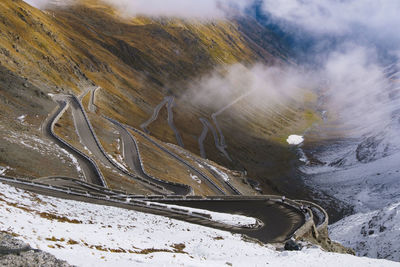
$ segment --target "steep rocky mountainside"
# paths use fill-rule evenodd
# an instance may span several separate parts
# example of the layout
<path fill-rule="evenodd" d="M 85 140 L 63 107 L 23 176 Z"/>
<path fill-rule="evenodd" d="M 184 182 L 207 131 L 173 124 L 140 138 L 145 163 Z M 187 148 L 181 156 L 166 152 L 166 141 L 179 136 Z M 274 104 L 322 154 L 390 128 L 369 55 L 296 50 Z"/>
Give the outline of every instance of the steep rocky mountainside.
<path fill-rule="evenodd" d="M 96 97 L 97 113 L 91 115 L 97 129 L 110 128 L 101 115 L 106 115 L 137 128 L 152 116 L 154 108 L 167 96 L 176 97 L 173 109 L 174 121 L 186 149 L 196 154 L 200 154 L 198 139 L 203 130 L 203 125 L 199 118 L 205 117 L 212 121 L 211 116 L 216 110 L 192 103 L 184 96 L 192 82 L 220 67 L 240 63 L 248 67 L 258 62 L 268 65 L 281 65 L 292 64 L 289 58 L 290 52 L 281 40 L 270 31 L 250 18 L 235 18 L 216 21 L 195 21 L 176 19 L 136 17 L 123 19 L 115 10 L 95 0 L 83 0 L 72 6 L 52 7 L 45 11 L 38 10 L 19 0 L 0 2 L 0 62 L 2 70 L 0 98 L 1 112 L 1 149 L 7 157 L 0 157 L 0 165 L 7 169 L 7 174 L 38 177 L 55 175 L 80 176 L 72 161 L 64 151 L 54 152 L 51 144 L 41 132 L 41 124 L 56 106 L 48 94 L 68 92 L 78 95 L 91 86 L 99 86 Z M 251 101 L 226 112 L 218 117 L 225 138 L 230 159 L 225 156 L 216 147 L 210 131 L 203 142 L 208 158 L 233 169 L 241 171 L 247 170 L 250 176 L 261 180 L 265 192 L 282 191 L 283 186 L 267 186 L 275 178 L 274 184 L 285 184 L 285 179 L 291 175 L 291 167 L 296 159 L 295 153 L 288 148 L 284 141 L 288 134 L 305 131 L 317 118 L 312 112 L 313 96 L 293 100 L 289 106 L 270 105 L 253 107 Z M 148 128 L 152 135 L 162 141 L 179 145 L 176 135 L 167 122 L 167 110 L 162 108 L 158 118 Z M 32 140 L 21 143 L 6 136 L 11 130 L 17 135 L 36 136 L 41 142 L 35 152 L 36 142 Z M 26 153 L 34 153 L 31 157 L 41 162 L 49 162 L 49 169 L 22 159 Z M 73 141 L 73 125 L 66 120 L 62 130 Z M 57 156 L 49 160 L 49 155 L 37 152 L 47 148 L 49 154 Z M 57 166 L 60 156 L 69 168 Z M 112 143 L 111 137 L 104 136 L 103 143 Z M 304 108 L 304 102 L 309 103 L 310 109 Z M 117 176 L 113 173 L 106 174 L 110 176 Z"/>

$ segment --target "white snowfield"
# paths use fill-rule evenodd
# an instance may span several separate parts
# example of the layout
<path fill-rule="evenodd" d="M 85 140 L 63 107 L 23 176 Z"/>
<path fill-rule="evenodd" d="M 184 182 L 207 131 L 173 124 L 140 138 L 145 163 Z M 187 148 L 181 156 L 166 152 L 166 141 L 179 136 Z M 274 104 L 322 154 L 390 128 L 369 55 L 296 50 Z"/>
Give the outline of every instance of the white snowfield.
<path fill-rule="evenodd" d="M 0 183 L 0 231 L 5 231 L 16 234 L 18 238 L 28 243 L 34 248 L 42 249 L 76 266 L 229 266 L 333 266 L 400 266 L 399 263 L 383 260 L 379 260 L 325 252 L 317 248 L 308 248 L 298 252 L 277 252 L 274 247 L 244 241 L 240 235 L 234 235 L 230 233 L 167 218 L 128 210 L 42 196 L 28 192 Z"/>
<path fill-rule="evenodd" d="M 289 145 L 298 145 L 302 143 L 303 143 L 304 139 L 303 136 L 297 135 L 291 135 L 286 139 L 288 140 L 286 140 Z"/>
<path fill-rule="evenodd" d="M 354 248 L 357 252 L 358 255 L 367 255 L 371 257 L 388 259 L 398 261 L 400 261 L 400 253 L 395 253 L 400 251 L 400 201 L 379 210 L 364 213 L 360 213 L 347 217 L 336 223 L 330 226 L 330 234 L 331 238 L 342 243 L 343 245 Z"/>
<path fill-rule="evenodd" d="M 365 163 L 359 163 L 355 155 L 356 147 L 352 144 L 344 149 L 330 149 L 318 159 L 324 162 L 335 162 L 337 158 L 343 158 L 344 166 L 338 166 L 304 167 L 303 172 L 309 174 L 306 183 L 314 188 L 353 206 L 356 214 L 345 218 L 331 227 L 331 234 L 334 239 L 356 250 L 358 255 L 383 258 L 400 261 L 400 207 L 396 206 L 400 201 L 400 153 L 394 145 L 387 146 L 383 141 L 380 146 L 388 147 L 393 150 L 390 155 Z M 373 150 L 373 152 L 379 154 L 379 151 Z M 362 230 L 365 225 L 366 233 Z M 389 140 L 394 142 L 398 140 Z M 373 224 L 378 224 L 378 227 Z"/>
<path fill-rule="evenodd" d="M 248 226 L 250 227 L 256 225 L 261 226 L 264 224 L 260 221 L 254 218 L 241 215 L 237 215 L 217 212 L 214 212 L 206 210 L 194 208 L 183 207 L 176 205 L 157 203 L 158 206 L 163 206 L 170 209 L 171 208 L 178 208 L 186 210 L 190 212 L 191 213 L 196 212 L 204 214 L 209 215 L 211 216 L 211 220 L 221 223 L 233 226 Z"/>

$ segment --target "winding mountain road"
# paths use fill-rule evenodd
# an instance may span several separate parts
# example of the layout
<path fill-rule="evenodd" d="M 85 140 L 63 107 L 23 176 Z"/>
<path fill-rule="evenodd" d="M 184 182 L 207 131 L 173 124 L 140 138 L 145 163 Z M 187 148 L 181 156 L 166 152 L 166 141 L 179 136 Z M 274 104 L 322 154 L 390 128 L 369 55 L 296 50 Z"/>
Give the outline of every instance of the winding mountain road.
<path fill-rule="evenodd" d="M 226 150 L 226 148 L 225 144 L 221 145 L 221 143 L 223 143 L 226 141 L 221 141 L 217 132 L 211 123 L 205 118 L 199 118 L 199 119 L 203 125 L 203 130 L 198 140 L 201 155 L 204 155 L 204 159 L 206 155 L 204 147 L 204 141 L 206 137 L 208 130 L 205 129 L 209 129 L 212 133 L 216 147 L 228 160 L 233 161 Z"/>
<path fill-rule="evenodd" d="M 88 106 L 88 110 L 91 112 L 96 112 L 97 108 L 97 106 L 95 104 L 95 99 L 96 91 L 101 88 L 99 87 L 94 87 L 96 88 L 92 88 L 90 92 L 91 92 L 90 98 Z"/>
<path fill-rule="evenodd" d="M 187 195 L 192 193 L 193 189 L 187 185 L 169 182 L 158 179 L 147 174 L 144 169 L 142 161 L 140 155 L 138 144 L 133 136 L 122 124 L 115 120 L 105 117 L 116 126 L 120 134 L 122 141 L 123 153 L 123 157 L 125 162 L 131 170 L 134 170 L 136 174 L 140 176 L 145 179 L 149 180 L 173 192 L 178 195 Z"/>
<path fill-rule="evenodd" d="M 203 125 L 203 130 L 198 140 L 200 151 L 201 156 L 206 159 L 206 155 L 204 147 L 204 141 L 208 132 L 208 128 L 212 132 L 214 139 L 216 148 L 230 161 L 232 161 L 232 159 L 226 150 L 227 146 L 223 132 L 218 122 L 217 117 L 221 114 L 226 110 L 249 95 L 254 91 L 251 90 L 236 99 L 227 105 L 223 107 L 211 115 L 212 120 L 215 124 L 216 130 L 214 128 L 212 124 L 205 118 L 199 118 L 199 119 Z"/>
<path fill-rule="evenodd" d="M 220 171 L 215 167 L 209 164 L 202 160 L 200 160 L 196 157 L 184 150 L 172 144 L 169 145 L 171 146 L 175 146 L 176 149 L 180 149 L 181 153 L 182 153 L 187 157 L 194 161 L 200 168 L 204 168 L 205 169 L 217 180 L 222 184 L 225 189 L 225 191 L 233 195 L 241 195 L 241 192 L 234 186 L 230 183 L 227 175 L 226 174 L 224 175 L 222 171 Z"/>
<path fill-rule="evenodd" d="M 111 169 L 115 169 L 122 174 L 141 183 L 146 187 L 152 191 L 158 193 L 165 193 L 169 192 L 165 188 L 146 179 L 144 179 L 129 172 L 129 171 L 115 163 L 105 151 L 97 137 L 93 128 L 90 123 L 90 122 L 80 101 L 76 96 L 70 95 L 56 95 L 52 97 L 57 101 L 63 102 L 70 105 L 76 130 L 81 141 L 81 142 L 94 157 L 100 161 L 106 166 Z"/>
<path fill-rule="evenodd" d="M 70 153 L 77 159 L 82 171 L 86 181 L 95 184 L 102 186 L 106 186 L 106 183 L 101 172 L 98 167 L 96 163 L 83 153 L 55 134 L 54 129 L 55 125 L 59 119 L 64 113 L 69 106 L 68 102 L 56 100 L 57 96 L 55 100 L 59 105 L 47 118 L 42 125 L 42 130 L 43 134 L 53 140 L 56 144 L 65 149 Z"/>
<path fill-rule="evenodd" d="M 195 196 L 185 196 L 192 189 L 188 186 L 168 182 L 149 176 L 144 172 L 135 138 L 127 129 L 128 128 L 137 133 L 171 156 L 179 161 L 208 182 L 209 186 L 219 193 L 224 194 L 226 193 L 205 174 L 171 151 L 162 146 L 140 131 L 134 128 L 120 123 L 112 119 L 108 118 L 119 129 L 124 145 L 124 153 L 129 167 L 141 176 L 134 176 L 113 162 L 109 157 L 99 142 L 79 99 L 72 95 L 57 95 L 52 98 L 60 105 L 48 118 L 43 125 L 43 131 L 54 139 L 57 143 L 66 148 L 78 158 L 83 170 L 87 182 L 75 179 L 63 177 L 54 177 L 42 178 L 35 182 L 0 175 L 0 181 L 20 188 L 41 194 L 99 204 L 135 210 L 166 216 L 185 221 L 245 235 L 250 238 L 266 243 L 277 242 L 282 242 L 292 237 L 298 237 L 313 230 L 316 224 L 321 227 L 327 224 L 328 219 L 325 210 L 311 202 L 284 200 L 279 196 L 211 196 L 207 197 Z M 123 192 L 108 189 L 101 174 L 93 160 L 55 135 L 53 129 L 55 123 L 62 115 L 68 107 L 71 107 L 76 128 L 82 142 L 93 155 L 104 164 L 136 179 L 164 194 L 169 191 L 183 195 L 152 195 L 148 196 L 128 195 Z M 215 221 L 206 213 L 194 212 L 187 208 L 194 208 L 216 212 L 241 215 L 258 219 L 261 224 L 242 226 L 233 226 L 226 223 Z M 171 204 L 181 206 L 176 208 L 164 204 Z"/>
<path fill-rule="evenodd" d="M 179 146 L 184 147 L 184 144 L 181 136 L 179 132 L 174 123 L 173 116 L 173 112 L 172 108 L 174 107 L 174 97 L 170 96 L 166 96 L 163 101 L 156 106 L 152 115 L 147 121 L 140 125 L 141 129 L 148 134 L 150 133 L 147 127 L 158 118 L 160 110 L 165 104 L 167 109 L 168 115 L 168 119 L 167 117 L 168 124 L 173 131 L 175 135 L 177 142 Z"/>
<path fill-rule="evenodd" d="M 63 103 L 66 107 L 70 106 L 72 111 L 73 118 L 76 130 L 82 143 L 92 155 L 106 166 L 116 169 L 123 174 L 144 183 L 150 189 L 157 193 L 162 192 L 166 190 L 175 194 L 180 194 L 185 195 L 190 194 L 194 191 L 190 186 L 166 181 L 148 175 L 144 170 L 141 162 L 137 144 L 133 136 L 127 131 L 123 125 L 112 119 L 106 118 L 119 128 L 123 144 L 123 150 L 126 162 L 131 169 L 135 171 L 136 175 L 131 173 L 114 162 L 106 152 L 97 138 L 94 130 L 90 122 L 80 101 L 88 91 L 85 91 L 79 98 L 72 95 L 56 95 L 52 97 L 59 103 Z M 192 166 L 178 156 L 169 151 L 163 147 L 157 144 L 158 147 L 183 163 L 194 172 L 202 178 L 207 185 L 214 189 L 217 194 L 225 194 L 225 192 L 220 188 L 209 178 L 203 173 Z M 100 183 L 94 179 L 89 180 L 99 185 L 103 185 L 106 183 Z M 143 134 L 147 139 L 156 144 L 152 139 Z M 59 117 L 63 114 L 56 113 Z M 71 145 L 67 148 L 71 150 Z"/>
<path fill-rule="evenodd" d="M 204 142 L 207 136 L 209 128 L 206 122 L 202 120 L 203 118 L 198 119 L 200 120 L 203 125 L 203 129 L 201 134 L 198 139 L 199 148 L 200 152 L 200 156 L 205 159 L 207 158 L 204 145 Z M 216 141 L 216 145 L 217 143 L 219 141 Z M 215 136 L 214 139 L 215 141 Z"/>
<path fill-rule="evenodd" d="M 57 97 L 61 100 L 66 102 L 70 105 L 76 130 L 82 143 L 87 149 L 91 153 L 99 160 L 105 165 L 111 168 L 114 166 L 107 157 L 104 152 L 104 150 L 94 134 L 94 130 L 88 122 L 85 115 L 82 111 L 80 102 L 77 98 L 71 95 L 58 95 Z"/>
<path fill-rule="evenodd" d="M 221 188 L 211 179 L 203 172 L 173 152 L 162 146 L 156 142 L 151 138 L 144 133 L 131 126 L 123 124 L 120 124 L 125 128 L 127 128 L 133 131 L 141 136 L 150 142 L 158 148 L 166 153 L 183 164 L 184 165 L 207 184 L 214 190 L 216 194 L 220 194 L 225 195 L 225 191 Z"/>
<path fill-rule="evenodd" d="M 99 187 L 92 189 L 93 185 L 81 186 L 85 182 L 69 178 L 56 177 L 47 179 L 46 184 L 8 177 L 0 176 L 0 182 L 40 194 L 56 197 L 140 211 L 169 217 L 188 222 L 245 235 L 250 238 L 266 243 L 283 242 L 293 237 L 297 238 L 313 230 L 314 223 L 312 211 L 299 203 L 288 199 L 283 202 L 279 196 L 218 196 L 212 197 L 184 196 L 138 196 L 126 195 L 107 189 Z M 234 225 L 213 220 L 207 213 L 190 211 L 184 207 L 194 208 L 216 212 L 241 215 L 257 219 L 262 224 L 248 225 Z M 159 204 L 167 204 L 180 205 L 179 209 Z"/>

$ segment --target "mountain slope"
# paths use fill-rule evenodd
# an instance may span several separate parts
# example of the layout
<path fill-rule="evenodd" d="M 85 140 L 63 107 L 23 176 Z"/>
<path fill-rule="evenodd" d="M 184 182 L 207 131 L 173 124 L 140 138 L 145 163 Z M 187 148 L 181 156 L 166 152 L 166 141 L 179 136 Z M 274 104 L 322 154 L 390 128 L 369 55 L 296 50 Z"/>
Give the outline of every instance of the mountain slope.
<path fill-rule="evenodd" d="M 330 226 L 330 236 L 335 240 L 348 247 L 350 247 L 357 251 L 357 255 L 370 257 L 387 259 L 396 261 L 400 261 L 399 254 L 399 245 L 397 241 L 400 233 L 399 220 L 399 209 L 400 203 L 394 203 L 381 209 L 365 213 L 358 213 L 345 218 L 342 220 Z"/>
<path fill-rule="evenodd" d="M 214 110 L 200 108 L 184 101 L 182 97 L 187 91 L 192 81 L 209 74 L 219 67 L 239 63 L 249 66 L 257 62 L 282 65 L 288 62 L 289 49 L 282 44 L 277 36 L 249 18 L 243 18 L 204 22 L 175 19 L 160 19 L 140 17 L 129 19 L 120 17 L 117 11 L 97 1 L 80 1 L 75 5 L 61 8 L 53 7 L 46 11 L 35 9 L 20 0 L 1 2 L 0 29 L 2 33 L 0 40 L 0 62 L 5 70 L 27 82 L 17 88 L 17 83 L 9 83 L 10 90 L 24 96 L 34 94 L 32 99 L 23 99 L 24 106 L 43 102 L 43 109 L 24 111 L 23 107 L 12 106 L 21 101 L 19 95 L 3 95 L 1 121 L 27 114 L 26 119 L 33 126 L 26 128 L 27 133 L 36 135 L 47 141 L 39 130 L 41 123 L 55 106 L 47 93 L 81 93 L 93 85 L 102 87 L 96 94 L 97 113 L 91 115 L 99 129 L 109 128 L 100 115 L 106 115 L 137 128 L 151 116 L 154 108 L 166 96 L 175 96 L 174 122 L 182 136 L 185 148 L 199 155 L 198 137 L 204 128 L 198 118 L 210 115 Z M 278 163 L 288 162 L 288 158 L 295 158 L 282 141 L 267 140 L 271 133 L 249 137 L 244 133 L 262 131 L 271 126 L 256 123 L 255 129 L 248 127 L 246 117 L 244 124 L 236 126 L 230 123 L 221 123 L 229 144 L 238 144 L 228 148 L 235 157 L 233 162 L 227 161 L 215 147 L 213 138 L 208 134 L 204 144 L 209 158 L 231 168 L 251 171 L 250 175 L 265 179 L 265 159 Z M 151 134 L 165 142 L 176 143 L 175 135 L 167 123 L 167 113 L 163 108 L 159 118 L 150 127 Z M 28 169 L 33 170 L 31 174 L 36 177 L 53 175 L 57 172 L 40 173 L 25 161 L 14 162 L 12 157 L 1 158 L 0 165 L 13 171 L 8 173 L 28 176 Z M 300 122 L 298 129 L 305 129 L 310 121 L 300 110 L 296 116 L 283 108 L 282 115 L 289 114 L 289 119 Z M 275 160 L 271 153 L 247 155 L 261 145 L 260 151 L 275 150 L 274 154 L 285 155 Z M 268 171 L 267 178 L 280 176 L 285 167 Z M 67 123 L 62 131 L 73 136 L 73 123 Z M 3 148 L 7 154 L 20 149 L 11 143 Z M 292 130 L 273 127 L 282 137 Z M 66 172 L 65 176 L 80 176 L 73 169 Z M 5 132 L 11 129 L 12 123 L 3 123 Z M 252 121 L 256 122 L 265 119 L 253 114 Z M 114 181 L 122 178 L 112 173 L 107 173 Z M 265 191 L 274 191 L 263 183 Z M 228 115 L 227 120 L 232 121 L 232 115 Z M 104 137 L 107 144 L 111 137 Z"/>

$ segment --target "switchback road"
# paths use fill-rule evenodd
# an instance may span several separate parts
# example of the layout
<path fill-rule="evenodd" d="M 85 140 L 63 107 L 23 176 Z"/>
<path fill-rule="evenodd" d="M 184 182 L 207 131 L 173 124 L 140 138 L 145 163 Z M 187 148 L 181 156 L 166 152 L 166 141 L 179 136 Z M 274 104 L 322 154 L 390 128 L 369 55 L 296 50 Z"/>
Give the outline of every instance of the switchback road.
<path fill-rule="evenodd" d="M 91 189 L 91 185 L 85 186 L 84 182 L 75 183 L 72 178 L 46 178 L 46 184 L 8 177 L 0 176 L 0 182 L 12 185 L 22 189 L 45 195 L 74 200 L 129 209 L 161 215 L 214 228 L 244 235 L 250 238 L 266 243 L 284 242 L 292 237 L 298 237 L 312 230 L 314 224 L 312 211 L 307 208 L 302 209 L 302 204 L 287 199 L 283 202 L 280 196 L 219 196 L 209 197 L 187 196 L 137 196 L 127 195 L 98 187 Z M 261 223 L 253 226 L 235 226 L 215 221 L 206 213 L 198 212 L 192 212 L 184 207 L 189 207 L 218 212 L 242 215 L 258 219 Z M 179 205 L 179 208 L 172 208 L 157 203 Z"/>

